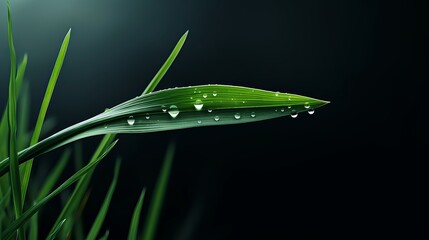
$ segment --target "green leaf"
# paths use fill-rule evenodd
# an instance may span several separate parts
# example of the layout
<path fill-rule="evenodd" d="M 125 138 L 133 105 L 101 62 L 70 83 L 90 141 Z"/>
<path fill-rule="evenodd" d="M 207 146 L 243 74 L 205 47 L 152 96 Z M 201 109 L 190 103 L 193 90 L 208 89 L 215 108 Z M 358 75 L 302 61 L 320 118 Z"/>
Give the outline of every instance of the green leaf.
<path fill-rule="evenodd" d="M 175 148 L 175 143 L 171 142 L 167 149 L 163 165 L 157 181 L 155 187 L 153 196 L 150 202 L 149 209 L 146 219 L 145 226 L 143 232 L 143 240 L 152 240 L 154 239 L 158 222 L 168 183 L 171 168 L 174 156 Z"/>
<path fill-rule="evenodd" d="M 22 214 L 23 202 L 21 196 L 21 185 L 19 167 L 19 163 L 17 151 L 16 132 L 17 134 L 16 117 L 16 55 L 14 46 L 13 42 L 12 29 L 12 22 L 11 18 L 9 1 L 7 1 L 8 17 L 8 39 L 9 45 L 11 66 L 10 71 L 10 76 L 8 98 L 8 116 L 9 138 L 9 145 L 10 169 L 9 173 L 10 178 L 10 182 L 12 190 L 12 195 L 15 215 L 15 219 L 20 218 Z M 24 230 L 21 226 L 18 230 L 18 239 L 25 239 Z"/>
<path fill-rule="evenodd" d="M 53 198 L 63 191 L 83 176 L 89 171 L 93 170 L 93 169 L 112 149 L 116 145 L 117 141 L 116 140 L 106 148 L 100 156 L 94 161 L 89 162 L 87 165 L 78 171 L 69 178 L 57 188 L 45 197 L 35 204 L 22 214 L 20 218 L 11 223 L 5 231 L 1 234 L 1 239 L 7 239 L 12 236 L 17 229 L 22 226 L 36 213 L 47 203 Z M 60 223 L 58 222 L 55 226 L 56 226 Z M 53 230 L 50 234 L 54 232 Z"/>
<path fill-rule="evenodd" d="M 103 203 L 95 220 L 90 230 L 86 239 L 89 240 L 95 240 L 101 228 L 108 210 L 113 194 L 115 190 L 119 174 L 120 166 L 120 162 L 119 158 L 116 162 L 114 171 L 114 175 L 113 179 Z"/>
<path fill-rule="evenodd" d="M 169 56 L 165 62 L 153 78 L 149 84 L 144 91 L 143 94 L 147 94 L 154 91 L 154 90 L 158 84 L 170 67 L 179 53 L 181 49 L 184 44 L 187 37 L 189 31 L 186 31 L 180 39 Z"/>
<path fill-rule="evenodd" d="M 94 117 L 74 125 L 63 130 L 20 152 L 19 155 L 20 163 L 68 143 L 87 137 L 106 134 L 131 133 L 144 133 L 207 126 L 214 126 L 252 122 L 293 115 L 318 108 L 328 103 L 328 102 L 294 94 L 280 93 L 244 87 L 221 85 L 205 85 L 201 86 L 177 88 L 159 91 L 137 97 L 116 106 Z M 0 161 L 0 174 L 7 172 L 8 158 Z M 174 118 L 168 113 L 175 105 L 180 113 Z M 161 111 L 164 106 L 167 111 Z M 201 107 L 200 111 L 195 110 Z"/>
<path fill-rule="evenodd" d="M 141 193 L 138 201 L 134 210 L 132 218 L 128 235 L 128 240 L 136 240 L 137 238 L 139 221 L 142 207 L 145 195 L 146 189 L 143 189 Z"/>
<path fill-rule="evenodd" d="M 52 233 L 47 236 L 46 240 L 51 240 L 55 239 L 58 233 L 59 232 L 63 225 L 66 221 L 66 219 L 63 220 L 57 225 Z"/>
<path fill-rule="evenodd" d="M 70 38 L 71 30 L 70 28 L 63 41 L 56 61 L 45 93 L 36 123 L 36 125 L 30 142 L 30 146 L 38 142 L 48 107 L 59 75 L 62 67 L 67 50 Z M 25 197 L 30 177 L 32 165 L 32 158 L 29 161 L 22 165 L 23 170 L 22 175 L 22 198 L 25 199 Z"/>

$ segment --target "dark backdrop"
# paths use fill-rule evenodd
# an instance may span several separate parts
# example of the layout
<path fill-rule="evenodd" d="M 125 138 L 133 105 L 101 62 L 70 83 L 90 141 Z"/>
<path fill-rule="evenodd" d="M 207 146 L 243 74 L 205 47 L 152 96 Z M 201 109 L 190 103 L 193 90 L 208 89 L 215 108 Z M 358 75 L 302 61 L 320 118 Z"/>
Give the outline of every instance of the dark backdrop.
<path fill-rule="evenodd" d="M 166 58 L 181 35 L 189 29 L 190 33 L 182 51 L 158 88 L 215 83 L 239 85 L 300 94 L 332 101 L 329 105 L 317 110 L 314 115 L 302 114 L 296 119 L 286 118 L 242 125 L 190 129 L 170 132 L 119 136 L 120 141 L 115 151 L 97 170 L 85 221 L 92 222 L 110 182 L 114 157 L 122 155 L 123 161 L 119 183 L 105 224 L 114 240 L 127 233 L 131 215 L 141 189 L 146 185 L 149 199 L 169 139 L 176 138 L 177 148 L 172 173 L 157 235 L 158 239 L 273 239 L 319 237 L 389 236 L 427 234 L 427 217 L 422 206 L 427 188 L 424 164 L 427 160 L 428 130 L 423 97 L 427 95 L 424 84 L 427 80 L 428 54 L 428 3 L 411 1 L 203 1 L 106 0 L 87 1 L 17 0 L 12 2 L 17 52 L 19 57 L 26 51 L 29 55 L 27 78 L 31 82 L 33 106 L 39 106 L 61 41 L 68 29 L 72 27 L 72 36 L 66 60 L 49 109 L 49 116 L 56 117 L 58 130 L 94 115 L 109 107 L 140 94 Z M 1 79 L 1 101 L 5 100 L 8 65 L 5 28 L 5 10 L 2 2 L 0 75 Z M 88 158 L 99 138 L 81 141 Z M 33 121 L 39 108 L 33 107 Z M 55 150 L 48 158 L 57 155 Z"/>

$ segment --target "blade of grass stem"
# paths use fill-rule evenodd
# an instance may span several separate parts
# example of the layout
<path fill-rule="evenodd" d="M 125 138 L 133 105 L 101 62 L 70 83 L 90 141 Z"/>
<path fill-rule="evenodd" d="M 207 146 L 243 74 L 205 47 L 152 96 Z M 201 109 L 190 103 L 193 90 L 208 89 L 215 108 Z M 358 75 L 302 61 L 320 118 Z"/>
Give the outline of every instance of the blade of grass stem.
<path fill-rule="evenodd" d="M 112 182 L 110 186 L 107 194 L 105 198 L 97 216 L 90 230 L 86 239 L 89 240 L 95 240 L 98 235 L 99 231 L 101 228 L 104 221 L 106 215 L 108 211 L 111 200 L 116 187 L 117 182 L 119 174 L 120 166 L 120 159 L 118 159 L 115 164 L 114 172 L 114 176 Z"/>
<path fill-rule="evenodd" d="M 140 216 L 143 203 L 145 195 L 146 189 L 144 188 L 141 193 L 135 208 L 133 214 L 131 221 L 130 227 L 128 235 L 128 240 L 137 240 L 138 231 Z"/>
<path fill-rule="evenodd" d="M 65 219 L 61 221 L 56 227 L 52 233 L 47 236 L 46 240 L 51 240 L 55 239 L 61 228 L 63 226 L 66 221 L 66 219 Z"/>
<path fill-rule="evenodd" d="M 168 147 L 165 157 L 164 162 L 156 183 L 153 195 L 150 202 L 149 209 L 148 213 L 146 217 L 145 227 L 143 229 L 143 240 L 153 240 L 155 236 L 159 218 L 160 216 L 162 205 L 164 200 L 169 178 L 175 151 L 175 143 L 171 142 Z"/>
<path fill-rule="evenodd" d="M 59 75 L 64 61 L 69 43 L 71 32 L 70 28 L 63 41 L 50 78 L 47 87 L 40 109 L 35 128 L 32 137 L 30 141 L 30 146 L 38 142 L 43 125 L 48 107 L 57 81 Z M 25 197 L 30 177 L 32 165 L 33 160 L 31 159 L 22 166 L 23 170 L 22 179 L 22 198 L 25 199 Z"/>

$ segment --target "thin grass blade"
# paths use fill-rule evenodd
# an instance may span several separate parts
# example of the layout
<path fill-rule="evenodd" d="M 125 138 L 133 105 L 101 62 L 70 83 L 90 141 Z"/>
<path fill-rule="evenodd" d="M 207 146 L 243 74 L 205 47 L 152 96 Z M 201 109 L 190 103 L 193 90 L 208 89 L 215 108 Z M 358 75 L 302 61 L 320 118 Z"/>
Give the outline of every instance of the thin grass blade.
<path fill-rule="evenodd" d="M 12 192 L 13 203 L 15 215 L 15 219 L 19 219 L 21 217 L 22 213 L 23 202 L 21 196 L 21 185 L 19 167 L 19 163 L 17 149 L 16 134 L 17 132 L 16 107 L 16 55 L 14 46 L 13 42 L 12 29 L 12 22 L 11 18 L 9 1 L 7 1 L 8 17 L 8 37 L 10 56 L 11 65 L 10 72 L 10 76 L 8 98 L 8 113 L 9 141 L 8 145 L 9 145 L 10 169 L 9 173 L 10 181 Z M 20 227 L 17 234 L 19 239 L 24 239 L 24 229 Z"/>
<path fill-rule="evenodd" d="M 189 31 L 186 31 L 182 36 L 165 62 L 153 78 L 149 84 L 143 92 L 143 94 L 147 94 L 153 91 L 164 76 L 172 64 L 179 53 L 186 40 Z"/>
<path fill-rule="evenodd" d="M 46 240 L 51 240 L 55 239 L 59 232 L 62 227 L 66 221 L 66 219 L 65 219 L 61 221 L 56 227 L 52 233 L 47 236 Z"/>
<path fill-rule="evenodd" d="M 69 234 L 73 226 L 74 220 L 74 215 L 78 210 L 84 196 L 87 191 L 93 171 L 91 169 L 84 177 L 80 179 L 75 188 L 72 194 L 63 208 L 54 225 L 55 227 L 62 219 L 67 218 L 68 222 L 65 227 L 61 230 L 62 234 L 60 235 L 65 236 Z M 89 162 L 95 161 L 105 150 L 111 143 L 114 139 L 114 135 L 107 135 L 103 137 L 103 138 L 94 154 Z M 51 234 L 54 229 L 54 226 L 50 232 Z"/>
<path fill-rule="evenodd" d="M 98 240 L 107 240 L 109 236 L 110 231 L 108 230 L 106 230 L 105 234 Z"/>
<path fill-rule="evenodd" d="M 30 146 L 38 142 L 45 118 L 46 114 L 55 86 L 63 64 L 66 54 L 70 38 L 71 32 L 70 28 L 63 41 L 56 61 L 45 93 L 36 123 L 36 125 L 32 137 L 30 141 Z M 30 177 L 32 165 L 33 160 L 31 158 L 29 161 L 22 165 L 22 198 L 25 199 L 25 197 Z"/>
<path fill-rule="evenodd" d="M 3 239 L 7 239 L 12 236 L 15 231 L 20 227 L 24 225 L 27 221 L 47 203 L 53 198 L 63 191 L 83 176 L 89 171 L 90 171 L 110 152 L 116 144 L 118 140 L 116 140 L 107 147 L 105 151 L 94 161 L 90 162 L 84 167 L 78 171 L 69 178 L 57 188 L 45 197 L 31 207 L 26 211 L 25 211 L 21 217 L 10 224 L 6 230 L 2 233 L 1 238 Z M 57 226 L 61 221 L 54 225 Z M 53 230 L 50 234 L 54 232 Z"/>
<path fill-rule="evenodd" d="M 153 240 L 155 236 L 159 218 L 167 187 L 175 151 L 175 143 L 171 142 L 168 147 L 164 160 L 162 168 L 157 180 L 154 191 L 153 196 L 150 202 L 149 209 L 146 219 L 145 226 L 143 230 L 143 240 Z"/>
<path fill-rule="evenodd" d="M 119 174 L 120 166 L 120 160 L 118 159 L 115 164 L 114 172 L 114 176 L 112 182 L 110 186 L 107 194 L 105 198 L 97 216 L 90 230 L 86 239 L 89 240 L 95 240 L 98 235 L 108 211 L 111 200 L 116 187 L 117 182 Z"/>
<path fill-rule="evenodd" d="M 144 188 L 141 193 L 135 208 L 133 214 L 131 221 L 130 227 L 128 235 L 128 240 L 137 240 L 138 230 L 139 223 L 141 211 L 145 195 L 146 189 Z"/>

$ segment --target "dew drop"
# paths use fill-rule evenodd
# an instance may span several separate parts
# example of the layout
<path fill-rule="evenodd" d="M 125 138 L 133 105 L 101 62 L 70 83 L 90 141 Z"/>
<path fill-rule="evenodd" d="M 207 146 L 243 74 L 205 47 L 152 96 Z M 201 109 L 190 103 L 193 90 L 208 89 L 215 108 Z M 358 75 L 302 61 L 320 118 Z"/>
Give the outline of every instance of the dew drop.
<path fill-rule="evenodd" d="M 205 92 L 203 95 L 203 98 L 207 98 L 207 94 Z"/>
<path fill-rule="evenodd" d="M 208 109 L 208 112 L 211 113 L 212 111 L 212 109 Z"/>
<path fill-rule="evenodd" d="M 127 120 L 128 125 L 133 126 L 135 122 L 135 120 L 133 116 L 130 116 Z"/>
<path fill-rule="evenodd" d="M 220 117 L 219 116 L 215 116 L 214 119 L 215 121 L 219 121 L 220 119 Z"/>
<path fill-rule="evenodd" d="M 314 114 L 315 110 L 314 109 L 310 109 L 309 111 L 308 109 L 308 113 L 311 115 Z"/>
<path fill-rule="evenodd" d="M 242 103 L 246 103 L 246 101 L 242 101 Z"/>
<path fill-rule="evenodd" d="M 194 106 L 197 111 L 203 110 L 202 109 L 204 104 L 203 103 L 200 99 L 197 99 L 195 102 Z"/>
<path fill-rule="evenodd" d="M 284 112 L 286 110 L 283 108 L 281 108 L 281 112 Z"/>
<path fill-rule="evenodd" d="M 294 110 L 291 114 L 292 119 L 293 118 L 296 118 L 298 115 L 299 114 L 295 111 Z"/>
<path fill-rule="evenodd" d="M 240 113 L 236 113 L 234 116 L 234 118 L 238 120 L 238 119 L 242 118 L 241 117 Z"/>
<path fill-rule="evenodd" d="M 289 109 L 291 109 L 291 106 L 286 107 Z"/>
<path fill-rule="evenodd" d="M 275 96 L 279 96 L 279 92 L 277 92 L 276 91 Z"/>
<path fill-rule="evenodd" d="M 149 113 L 148 115 L 147 113 L 145 117 L 148 121 L 150 118 Z"/>
<path fill-rule="evenodd" d="M 215 96 L 217 96 L 217 92 L 215 91 L 213 91 L 212 95 Z"/>
<path fill-rule="evenodd" d="M 200 120 L 198 120 L 197 123 L 200 124 L 203 122 Z"/>
<path fill-rule="evenodd" d="M 109 127 L 106 125 L 103 127 L 106 129 Z"/>
<path fill-rule="evenodd" d="M 256 117 L 256 113 L 254 112 L 252 112 L 251 115 L 252 118 Z"/>
<path fill-rule="evenodd" d="M 171 105 L 168 111 L 169 115 L 173 118 L 176 118 L 180 112 L 177 106 L 175 105 Z"/>
<path fill-rule="evenodd" d="M 162 112 L 166 112 L 167 110 L 166 106 L 164 105 L 161 106 Z"/>

